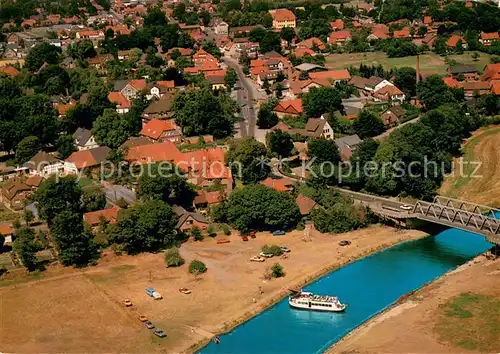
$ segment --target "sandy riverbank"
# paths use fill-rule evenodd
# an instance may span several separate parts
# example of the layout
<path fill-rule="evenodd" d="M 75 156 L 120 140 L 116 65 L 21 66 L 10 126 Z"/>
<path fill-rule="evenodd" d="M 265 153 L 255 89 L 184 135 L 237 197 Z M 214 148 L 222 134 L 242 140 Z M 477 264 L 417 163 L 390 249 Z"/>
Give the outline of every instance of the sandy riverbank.
<path fill-rule="evenodd" d="M 443 340 L 436 329 L 436 325 L 446 306 L 451 300 L 464 293 L 472 293 L 496 297 L 500 297 L 500 259 L 493 261 L 487 259 L 481 255 L 419 290 L 405 300 L 383 312 L 355 330 L 329 349 L 326 353 L 452 353 L 467 352 L 471 354 L 471 350 L 461 348 Z M 496 340 L 495 352 L 500 352 L 500 341 Z M 457 323 L 456 328 L 460 332 L 460 319 L 456 319 Z M 449 337 L 446 339 L 452 342 L 458 339 Z"/>
<path fill-rule="evenodd" d="M 187 264 L 177 268 L 164 268 L 163 254 L 143 254 L 136 256 L 105 256 L 98 266 L 82 271 L 49 267 L 44 280 L 0 287 L 0 309 L 2 313 L 0 347 L 7 352 L 140 352 L 191 352 L 203 345 L 214 335 L 228 330 L 257 314 L 284 296 L 289 288 L 299 287 L 325 273 L 349 262 L 398 243 L 423 237 L 425 233 L 414 230 L 398 230 L 384 226 L 374 226 L 369 228 L 340 235 L 326 235 L 312 231 L 310 243 L 303 240 L 304 231 L 295 231 L 279 237 L 260 232 L 255 239 L 245 242 L 235 235 L 229 244 L 216 244 L 215 239 L 206 239 L 202 242 L 188 242 L 181 247 L 181 253 L 188 263 L 194 259 L 202 260 L 207 266 L 209 272 L 196 278 L 187 272 Z M 270 259 L 263 263 L 251 263 L 248 258 L 259 253 L 263 244 L 278 244 L 292 249 L 289 259 Z M 139 314 L 147 316 L 157 327 L 166 330 L 168 337 L 162 340 L 154 337 L 137 319 Z M 285 278 L 263 281 L 264 270 L 276 262 L 282 264 L 286 273 Z M 145 295 L 144 290 L 148 286 L 153 286 L 164 295 L 164 300 L 154 301 Z M 133 308 L 125 308 L 120 301 L 128 297 L 134 304 Z M 347 247 L 340 247 L 337 242 L 346 238 L 353 243 Z M 185 295 L 178 292 L 179 287 L 189 287 L 193 294 Z"/>

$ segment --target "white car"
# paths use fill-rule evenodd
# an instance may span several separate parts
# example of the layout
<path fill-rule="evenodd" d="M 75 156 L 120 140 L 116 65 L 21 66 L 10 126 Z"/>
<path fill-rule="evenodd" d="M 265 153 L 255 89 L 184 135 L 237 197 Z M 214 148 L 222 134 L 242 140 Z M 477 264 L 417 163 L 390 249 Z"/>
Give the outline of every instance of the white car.
<path fill-rule="evenodd" d="M 265 258 L 260 256 L 253 256 L 255 257 L 251 257 L 250 260 L 250 261 L 255 262 L 264 262 L 265 260 Z"/>
<path fill-rule="evenodd" d="M 410 205 L 406 204 L 402 205 L 399 207 L 404 210 L 407 210 L 408 211 L 413 209 L 414 208 Z"/>
<path fill-rule="evenodd" d="M 266 253 L 262 252 L 258 255 L 265 258 L 272 258 L 274 255 L 271 253 Z"/>
<path fill-rule="evenodd" d="M 156 291 L 152 293 L 152 297 L 156 300 L 158 300 L 162 299 L 162 295 L 158 292 L 156 292 Z"/>

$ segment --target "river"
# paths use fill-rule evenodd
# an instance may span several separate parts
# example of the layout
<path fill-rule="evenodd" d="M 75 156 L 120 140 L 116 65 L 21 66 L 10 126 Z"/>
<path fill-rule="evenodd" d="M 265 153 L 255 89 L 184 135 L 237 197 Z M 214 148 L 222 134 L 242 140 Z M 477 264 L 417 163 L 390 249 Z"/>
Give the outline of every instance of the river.
<path fill-rule="evenodd" d="M 348 333 L 395 302 L 400 297 L 468 261 L 491 247 L 484 237 L 455 229 L 450 229 L 433 236 L 397 245 L 347 265 L 324 276 L 307 286 L 304 290 L 317 294 L 338 296 L 341 301 L 350 304 L 345 313 L 332 313 L 305 311 L 290 308 L 286 298 L 257 316 L 237 327 L 230 332 L 220 337 L 220 344 L 212 343 L 201 349 L 199 353 L 239 353 L 243 354 L 258 353 L 262 354 L 295 353 L 307 354 L 312 353 L 321 353 Z"/>

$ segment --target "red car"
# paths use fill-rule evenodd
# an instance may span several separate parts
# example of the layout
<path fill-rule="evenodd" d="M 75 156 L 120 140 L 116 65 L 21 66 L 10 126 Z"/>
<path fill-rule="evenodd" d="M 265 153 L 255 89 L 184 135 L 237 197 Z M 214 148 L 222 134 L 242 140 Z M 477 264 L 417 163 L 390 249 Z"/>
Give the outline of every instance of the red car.
<path fill-rule="evenodd" d="M 240 236 L 242 237 L 242 240 L 246 242 L 247 240 L 248 242 L 248 237 L 249 236 L 245 235 Z"/>
<path fill-rule="evenodd" d="M 256 238 L 256 232 L 250 232 L 250 234 L 249 234 L 251 238 Z"/>

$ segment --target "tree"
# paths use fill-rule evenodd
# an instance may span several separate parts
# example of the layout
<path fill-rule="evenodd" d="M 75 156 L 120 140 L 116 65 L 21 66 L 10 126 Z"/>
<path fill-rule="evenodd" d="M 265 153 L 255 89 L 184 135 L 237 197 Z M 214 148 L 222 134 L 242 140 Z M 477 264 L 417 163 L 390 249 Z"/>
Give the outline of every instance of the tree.
<path fill-rule="evenodd" d="M 355 120 L 353 124 L 353 127 L 357 135 L 362 139 L 369 137 L 373 137 L 379 135 L 385 131 L 385 126 L 382 120 L 373 113 L 367 110 L 363 110 Z"/>
<path fill-rule="evenodd" d="M 72 154 L 72 153 L 77 151 L 75 140 L 72 135 L 60 135 L 56 142 L 56 148 L 59 154 L 61 159 L 65 159 Z"/>
<path fill-rule="evenodd" d="M 165 262 L 168 267 L 176 267 L 180 266 L 184 264 L 184 260 L 181 256 L 177 247 L 173 247 L 168 249 L 165 251 Z"/>
<path fill-rule="evenodd" d="M 61 212 L 66 211 L 77 213 L 81 212 L 81 189 L 76 181 L 75 176 L 68 176 L 56 178 L 56 176 L 52 176 L 42 182 L 34 195 L 34 199 L 38 204 L 38 208 L 41 218 L 47 221 L 50 225 L 54 217 Z"/>
<path fill-rule="evenodd" d="M 24 219 L 26 223 L 26 225 L 29 225 L 34 219 L 34 215 L 32 210 L 30 209 L 25 209 L 24 214 Z"/>
<path fill-rule="evenodd" d="M 394 74 L 395 77 L 394 82 L 395 85 L 404 92 L 407 97 L 411 97 L 415 96 L 416 92 L 416 70 L 411 67 L 401 67 L 396 70 Z"/>
<path fill-rule="evenodd" d="M 336 163 L 341 161 L 339 150 L 337 146 L 333 140 L 329 140 L 322 138 L 315 138 L 308 141 L 308 154 L 310 158 L 314 158 L 316 163 L 329 162 Z"/>
<path fill-rule="evenodd" d="M 57 64 L 60 62 L 62 50 L 58 47 L 52 45 L 46 42 L 41 42 L 43 43 L 38 44 L 31 48 L 26 58 L 25 65 L 31 72 L 38 70 L 45 62 L 48 64 Z"/>
<path fill-rule="evenodd" d="M 283 27 L 280 32 L 280 37 L 290 43 L 295 36 L 295 31 L 293 28 L 289 27 Z"/>
<path fill-rule="evenodd" d="M 108 108 L 111 109 L 115 109 L 115 105 L 108 100 L 108 89 L 102 85 L 98 85 L 91 88 L 86 95 L 86 103 L 82 104 L 80 103 L 74 108 L 68 111 L 67 116 L 67 120 L 72 123 L 72 128 L 82 127 L 91 130 L 94 122 L 99 116 L 103 115 L 104 110 Z"/>
<path fill-rule="evenodd" d="M 284 277 L 285 275 L 284 268 L 279 263 L 275 263 L 271 268 L 271 273 L 272 277 L 277 278 Z"/>
<path fill-rule="evenodd" d="M 118 114 L 115 109 L 105 109 L 102 115 L 94 122 L 92 132 L 98 145 L 104 145 L 114 149 L 122 145 L 132 134 L 133 128 L 130 123 L 126 118 L 126 116 Z"/>
<path fill-rule="evenodd" d="M 17 254 L 22 263 L 30 272 L 36 270 L 37 263 L 36 252 L 41 249 L 40 245 L 35 239 L 35 233 L 33 229 L 28 227 L 22 227 L 16 231 L 15 235 L 15 239 L 13 247 L 14 250 Z"/>
<path fill-rule="evenodd" d="M 252 137 L 246 137 L 232 140 L 229 144 L 229 151 L 227 155 L 229 164 L 232 168 L 233 176 L 239 177 L 245 183 L 254 183 L 266 178 L 270 171 L 270 169 L 266 162 L 267 150 L 264 144 L 260 143 Z"/>
<path fill-rule="evenodd" d="M 29 136 L 20 141 L 16 148 L 16 162 L 21 165 L 28 161 L 32 157 L 38 153 L 42 148 L 41 144 L 39 140 L 36 136 Z"/>
<path fill-rule="evenodd" d="M 173 166 L 168 166 L 153 164 L 148 166 L 148 171 L 139 177 L 137 195 L 144 200 L 161 200 L 172 205 L 181 205 L 187 207 L 191 207 L 196 193 L 193 187 L 185 178 L 174 173 Z"/>
<path fill-rule="evenodd" d="M 480 57 L 479 53 L 475 51 L 471 54 L 471 56 L 474 61 L 478 61 Z"/>
<path fill-rule="evenodd" d="M 279 52 L 281 48 L 281 44 L 280 37 L 279 33 L 276 33 L 271 31 L 267 31 L 263 38 L 259 41 L 260 52 L 264 53 L 272 51 L 276 51 Z"/>
<path fill-rule="evenodd" d="M 198 274 L 205 273 L 207 270 L 207 268 L 204 263 L 198 260 L 194 260 L 190 263 L 189 268 L 189 273 L 197 275 Z"/>
<path fill-rule="evenodd" d="M 202 241 L 203 239 L 204 238 L 200 228 L 196 226 L 192 228 L 190 232 L 191 235 L 195 241 Z"/>
<path fill-rule="evenodd" d="M 142 251 L 153 251 L 172 246 L 176 238 L 176 232 L 175 227 L 177 222 L 177 218 L 171 207 L 159 200 L 150 200 L 135 205 L 134 207 L 120 211 L 115 231 L 111 238 L 112 243 L 122 244 L 125 250 L 130 254 L 138 253 Z"/>
<path fill-rule="evenodd" d="M 279 157 L 286 157 L 290 156 L 292 151 L 294 147 L 293 140 L 290 134 L 286 132 L 282 132 L 282 131 L 278 129 L 270 132 L 266 134 L 267 145 L 270 151 L 274 153 Z"/>
<path fill-rule="evenodd" d="M 340 92 L 335 88 L 322 87 L 320 88 L 312 88 L 308 93 L 304 95 L 302 102 L 303 107 L 305 112 L 308 117 L 319 117 L 323 114 L 327 112 L 343 109 L 342 105 L 341 96 Z"/>
<path fill-rule="evenodd" d="M 274 245 L 268 246 L 266 243 L 261 249 L 262 253 L 268 254 L 272 254 L 274 256 L 281 256 L 283 253 L 283 251 L 280 246 L 276 245 Z"/>
<path fill-rule="evenodd" d="M 90 185 L 83 188 L 82 199 L 82 205 L 85 212 L 89 212 L 101 210 L 105 208 L 106 204 L 106 196 L 103 190 L 99 186 L 95 185 Z"/>
<path fill-rule="evenodd" d="M 238 77 L 234 69 L 230 68 L 229 68 L 226 73 L 225 77 L 224 78 L 226 86 L 228 87 L 228 91 L 232 91 L 232 90 L 236 83 L 238 79 Z"/>
<path fill-rule="evenodd" d="M 67 50 L 67 54 L 73 58 L 82 61 L 87 58 L 96 57 L 97 53 L 92 42 L 89 40 L 81 40 L 69 45 Z"/>
<path fill-rule="evenodd" d="M 174 100 L 172 108 L 175 114 L 177 123 L 183 128 L 184 134 L 188 136 L 210 134 L 217 138 L 225 137 L 232 134 L 234 128 L 235 118 L 235 114 L 238 110 L 237 103 L 226 94 L 220 94 L 216 95 L 210 88 L 204 87 L 199 89 L 189 89 L 177 94 Z"/>
<path fill-rule="evenodd" d="M 90 232 L 84 228 L 82 214 L 69 210 L 63 210 L 54 217 L 51 227 L 51 232 L 59 253 L 59 258 L 62 264 L 66 266 L 73 265 L 79 267 L 86 266 L 98 257 L 98 253 L 96 245 Z"/>
<path fill-rule="evenodd" d="M 455 98 L 449 89 L 443 81 L 439 75 L 433 75 L 420 82 L 417 88 L 418 93 L 420 98 L 425 106 L 426 109 L 430 110 L 438 107 L 443 104 L 456 102 Z"/>
<path fill-rule="evenodd" d="M 268 188 L 260 184 L 248 185 L 241 189 L 235 190 L 229 197 L 225 206 L 225 216 L 230 224 L 240 231 L 245 232 L 252 230 L 264 230 L 289 229 L 295 227 L 300 219 L 300 213 L 295 201 L 291 195 L 287 193 Z"/>

